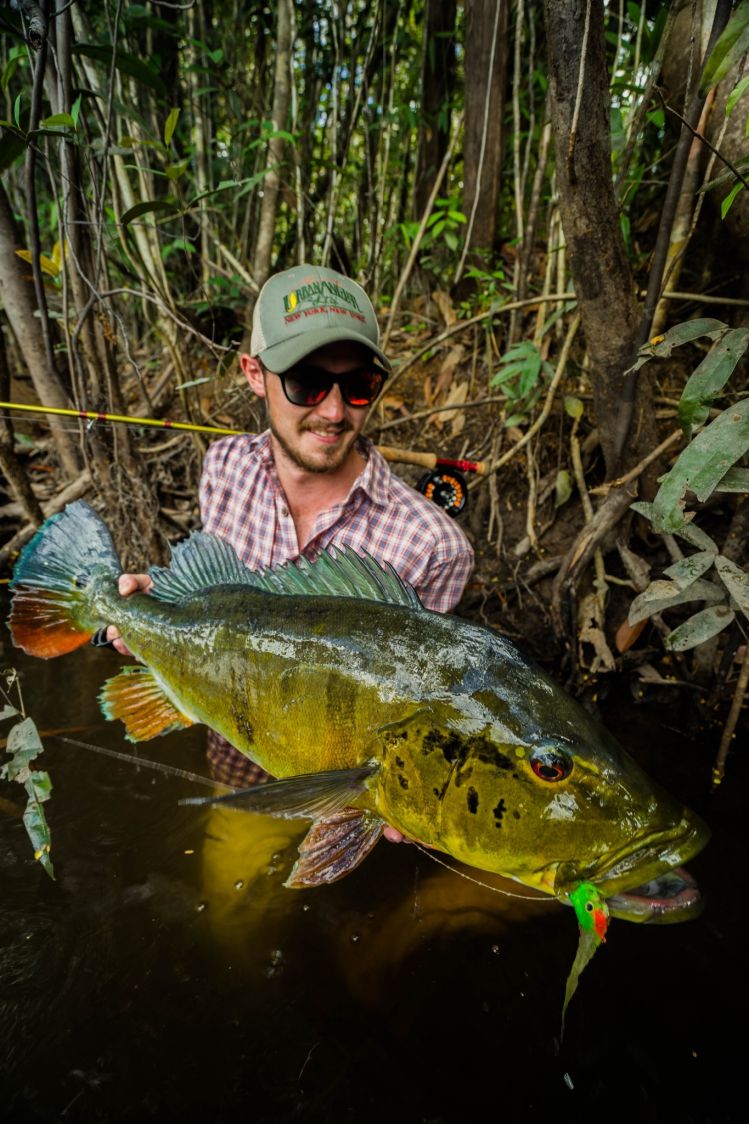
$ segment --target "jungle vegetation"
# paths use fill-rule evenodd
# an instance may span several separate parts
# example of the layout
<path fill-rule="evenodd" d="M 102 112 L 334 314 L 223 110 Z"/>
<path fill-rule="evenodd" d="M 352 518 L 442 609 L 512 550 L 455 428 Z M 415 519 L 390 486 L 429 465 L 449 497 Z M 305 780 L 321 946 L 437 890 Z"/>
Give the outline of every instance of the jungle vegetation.
<path fill-rule="evenodd" d="M 749 211 L 747 180 L 749 1 L 555 0 L 203 0 L 146 3 L 12 0 L 0 6 L 0 324 L 0 401 L 253 430 L 264 424 L 236 364 L 259 287 L 272 272 L 302 260 L 331 265 L 358 279 L 374 298 L 395 371 L 369 421 L 369 435 L 379 444 L 483 462 L 486 472 L 471 477 L 465 525 L 479 562 L 461 610 L 491 623 L 546 661 L 563 662 L 569 682 L 581 690 L 623 670 L 638 693 L 671 698 L 687 689 L 716 723 L 717 778 L 740 721 L 748 680 L 749 397 L 747 390 Z M 84 495 L 104 512 L 128 566 L 163 560 L 165 544 L 197 526 L 197 481 L 207 436 L 1 410 L 3 568 L 46 516 Z"/>

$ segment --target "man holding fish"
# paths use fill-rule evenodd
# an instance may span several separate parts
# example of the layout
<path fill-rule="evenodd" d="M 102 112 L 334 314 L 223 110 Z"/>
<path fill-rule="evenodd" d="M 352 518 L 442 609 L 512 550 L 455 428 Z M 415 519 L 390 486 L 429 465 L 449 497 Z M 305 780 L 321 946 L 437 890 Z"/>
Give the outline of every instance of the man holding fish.
<path fill-rule="evenodd" d="M 325 547 L 348 547 L 390 564 L 415 589 L 425 607 L 446 613 L 456 606 L 473 566 L 473 552 L 463 532 L 440 508 L 403 483 L 360 431 L 392 365 L 379 347 L 379 330 L 373 306 L 361 286 L 336 271 L 302 264 L 274 276 L 263 286 L 254 310 L 250 354 L 240 354 L 240 366 L 252 390 L 266 402 L 269 429 L 261 434 L 225 438 L 210 445 L 199 490 L 203 529 L 227 541 L 250 569 L 274 567 L 303 556 L 312 561 Z M 218 735 L 209 731 L 208 755 L 215 778 L 241 788 L 264 781 L 267 774 Z M 152 579 L 146 574 L 123 574 L 118 585 L 123 596 L 150 589 Z M 115 626 L 109 625 L 105 637 L 120 653 L 129 654 Z M 400 833 L 387 829 L 390 838 L 400 838 Z"/>

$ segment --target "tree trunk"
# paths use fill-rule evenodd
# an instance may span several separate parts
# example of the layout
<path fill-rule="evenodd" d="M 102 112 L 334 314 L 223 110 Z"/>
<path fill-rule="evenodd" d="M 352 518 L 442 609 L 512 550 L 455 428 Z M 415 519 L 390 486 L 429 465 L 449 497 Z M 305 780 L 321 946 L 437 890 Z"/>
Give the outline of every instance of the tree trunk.
<path fill-rule="evenodd" d="M 420 129 L 414 189 L 413 214 L 420 221 L 429 198 L 434 177 L 441 165 L 450 137 L 450 104 L 454 86 L 455 68 L 455 23 L 456 7 L 455 0 L 427 0 L 426 6 L 422 71 L 422 124 Z"/>
<path fill-rule="evenodd" d="M 268 143 L 267 169 L 264 179 L 262 201 L 252 266 L 253 275 L 260 288 L 270 275 L 273 242 L 280 182 L 280 168 L 284 153 L 285 143 L 282 137 L 273 136 Z M 278 0 L 278 9 L 272 123 L 273 132 L 286 129 L 290 105 L 291 63 L 292 0 Z"/>
<path fill-rule="evenodd" d="M 498 204 L 504 143 L 504 95 L 507 67 L 507 35 L 509 3 L 505 0 L 465 0 L 465 83 L 464 170 L 463 209 L 468 221 L 466 228 L 466 261 L 486 268 L 492 259 L 497 228 Z"/>
<path fill-rule="evenodd" d="M 609 84 L 605 54 L 602 0 L 589 0 L 584 4 L 569 0 L 544 0 L 551 98 L 551 114 L 561 218 L 588 351 L 595 414 L 609 477 L 617 472 L 616 432 L 624 384 L 623 374 L 635 357 L 640 317 L 634 284 L 620 229 L 618 208 L 612 184 L 609 112 Z M 639 380 L 634 421 L 623 464 L 633 464 L 656 444 L 650 384 Z"/>
<path fill-rule="evenodd" d="M 65 408 L 71 406 L 57 374 L 48 368 L 46 351 L 37 317 L 33 285 L 27 274 L 28 268 L 14 252 L 21 246 L 14 217 L 5 190 L 0 183 L 0 302 L 4 308 L 33 383 L 35 391 L 41 404 Z M 75 442 L 60 419 L 50 418 L 50 425 L 56 449 L 63 469 L 70 476 L 78 475 L 80 468 Z"/>

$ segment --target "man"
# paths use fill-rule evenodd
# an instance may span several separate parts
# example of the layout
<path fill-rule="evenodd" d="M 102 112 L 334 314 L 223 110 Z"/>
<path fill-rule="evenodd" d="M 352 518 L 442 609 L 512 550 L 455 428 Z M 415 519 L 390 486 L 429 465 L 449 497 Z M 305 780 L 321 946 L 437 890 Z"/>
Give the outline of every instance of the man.
<path fill-rule="evenodd" d="M 473 566 L 473 550 L 457 525 L 440 509 L 393 475 L 384 459 L 361 434 L 369 408 L 386 380 L 391 365 L 379 346 L 379 329 L 372 304 L 360 285 L 330 269 L 301 264 L 274 276 L 263 286 L 254 310 L 250 354 L 240 354 L 240 366 L 252 390 L 266 402 L 269 430 L 261 434 L 225 438 L 209 446 L 200 486 L 200 508 L 204 530 L 227 540 L 249 568 L 276 566 L 303 556 L 311 560 L 329 545 L 350 547 L 392 564 L 400 576 L 414 586 L 426 607 L 445 612 L 456 605 Z M 215 778 L 240 788 L 265 780 L 265 773 L 211 731 L 207 753 Z M 122 575 L 119 591 L 124 595 L 151 587 L 147 575 Z M 110 625 L 106 637 L 125 653 L 116 630 Z"/>

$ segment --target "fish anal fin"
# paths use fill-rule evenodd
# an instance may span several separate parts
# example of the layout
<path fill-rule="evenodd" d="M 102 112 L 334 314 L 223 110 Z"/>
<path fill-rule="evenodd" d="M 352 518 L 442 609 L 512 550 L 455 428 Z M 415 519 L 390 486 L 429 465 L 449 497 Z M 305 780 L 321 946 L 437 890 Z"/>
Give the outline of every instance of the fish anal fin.
<path fill-rule="evenodd" d="M 126 725 L 126 738 L 133 742 L 143 741 L 193 724 L 192 720 L 176 708 L 150 670 L 140 666 L 128 666 L 104 684 L 99 699 L 102 711 L 109 720 L 119 719 Z"/>
<path fill-rule="evenodd" d="M 336 881 L 348 874 L 360 864 L 376 844 L 384 828 L 383 820 L 369 812 L 348 808 L 331 816 L 315 821 L 300 846 L 298 859 L 285 883 L 286 887 L 295 889 L 315 887 Z"/>

